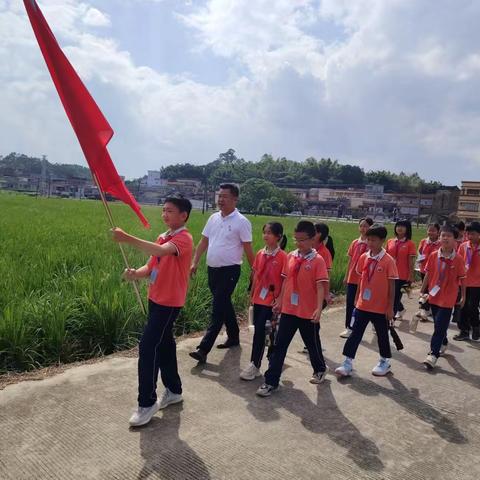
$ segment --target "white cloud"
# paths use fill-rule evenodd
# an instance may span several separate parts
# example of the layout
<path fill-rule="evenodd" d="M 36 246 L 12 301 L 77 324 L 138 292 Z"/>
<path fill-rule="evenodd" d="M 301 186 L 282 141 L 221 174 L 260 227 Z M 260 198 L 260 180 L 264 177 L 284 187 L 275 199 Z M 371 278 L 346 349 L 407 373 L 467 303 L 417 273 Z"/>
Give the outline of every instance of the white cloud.
<path fill-rule="evenodd" d="M 120 171 L 128 176 L 140 175 L 147 169 L 173 162 L 205 162 L 214 159 L 219 152 L 233 146 L 245 158 L 256 159 L 266 151 L 300 160 L 310 155 L 334 157 L 370 168 L 417 171 L 428 177 L 456 183 L 480 165 L 480 104 L 476 94 L 480 73 L 480 57 L 476 48 L 480 40 L 476 21 L 480 13 L 480 5 L 466 0 L 440 0 L 434 4 L 412 0 L 321 0 L 257 0 L 209 0 L 199 7 L 195 1 L 179 15 L 178 32 L 196 39 L 196 51 L 199 58 L 211 51 L 233 68 L 230 82 L 217 86 L 189 79 L 190 75 L 178 76 L 139 64 L 132 53 L 124 49 L 129 37 L 140 35 L 138 31 L 122 32 L 122 39 L 111 36 L 117 20 L 115 9 L 104 11 L 105 1 L 44 0 L 40 4 L 60 43 L 117 132 L 110 149 Z M 49 78 L 19 0 L 0 1 L 0 83 L 3 112 L 0 122 L 0 154 L 13 150 L 36 154 L 47 153 L 53 161 L 79 161 L 82 157 Z M 170 55 L 184 55 L 173 46 Z"/>
<path fill-rule="evenodd" d="M 84 24 L 95 27 L 101 27 L 110 26 L 111 22 L 108 16 L 95 8 L 88 8 L 82 20 Z"/>

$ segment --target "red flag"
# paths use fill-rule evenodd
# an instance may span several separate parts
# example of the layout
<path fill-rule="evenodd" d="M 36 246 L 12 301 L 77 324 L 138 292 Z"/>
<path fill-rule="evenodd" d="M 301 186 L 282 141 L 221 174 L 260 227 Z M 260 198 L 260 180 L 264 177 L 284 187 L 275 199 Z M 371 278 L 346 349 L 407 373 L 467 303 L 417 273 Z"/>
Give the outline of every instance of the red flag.
<path fill-rule="evenodd" d="M 39 7 L 35 0 L 23 0 L 34 32 L 51 76 L 71 124 L 75 132 L 91 171 L 96 177 L 101 189 L 127 204 L 132 208 L 145 226 L 149 227 L 148 222 L 142 213 L 140 207 L 119 176 L 106 147 L 113 135 L 113 130 L 76 72 L 60 48 Z"/>

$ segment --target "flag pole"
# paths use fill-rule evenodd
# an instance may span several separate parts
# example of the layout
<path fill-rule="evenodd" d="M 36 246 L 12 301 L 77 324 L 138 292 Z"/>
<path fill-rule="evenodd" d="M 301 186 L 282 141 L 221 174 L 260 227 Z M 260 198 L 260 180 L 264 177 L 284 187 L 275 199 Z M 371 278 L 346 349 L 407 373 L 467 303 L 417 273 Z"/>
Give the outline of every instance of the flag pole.
<path fill-rule="evenodd" d="M 96 175 L 92 172 L 93 179 L 99 191 L 101 198 L 103 204 L 112 229 L 116 227 L 114 222 L 112 214 L 105 197 L 104 193 L 101 188 Z M 138 284 L 135 279 L 132 283 L 138 302 L 144 315 L 147 315 L 146 309 L 141 296 L 139 289 Z M 126 268 L 128 269 L 130 268 L 128 260 L 122 244 L 118 243 L 124 262 Z"/>

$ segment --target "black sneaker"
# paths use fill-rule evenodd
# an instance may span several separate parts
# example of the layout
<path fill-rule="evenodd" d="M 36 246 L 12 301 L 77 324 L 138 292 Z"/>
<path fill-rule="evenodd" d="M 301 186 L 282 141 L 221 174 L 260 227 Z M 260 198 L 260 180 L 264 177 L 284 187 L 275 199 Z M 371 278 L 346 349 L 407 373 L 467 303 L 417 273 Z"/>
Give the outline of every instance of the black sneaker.
<path fill-rule="evenodd" d="M 453 335 L 453 339 L 457 341 L 466 341 L 470 340 L 470 336 L 469 332 L 462 331 L 458 334 L 454 336 Z"/>
<path fill-rule="evenodd" d="M 472 333 L 471 340 L 475 342 L 480 342 L 480 329 L 477 327 L 472 329 Z"/>
<path fill-rule="evenodd" d="M 193 358 L 199 362 L 201 364 L 207 363 L 206 362 L 207 358 L 207 354 L 201 350 L 200 349 L 196 349 L 198 350 L 189 353 L 189 356 Z"/>

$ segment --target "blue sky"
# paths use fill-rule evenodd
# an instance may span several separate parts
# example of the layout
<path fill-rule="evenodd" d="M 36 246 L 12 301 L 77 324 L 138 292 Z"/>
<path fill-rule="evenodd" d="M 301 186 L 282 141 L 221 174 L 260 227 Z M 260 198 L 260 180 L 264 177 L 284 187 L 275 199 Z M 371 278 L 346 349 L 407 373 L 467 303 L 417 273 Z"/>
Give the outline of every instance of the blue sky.
<path fill-rule="evenodd" d="M 469 0 L 272 0 L 84 0 L 44 0 L 38 2 L 58 40 L 116 131 L 109 149 L 120 173 L 130 178 L 171 163 L 186 162 L 201 164 L 215 159 L 219 153 L 233 147 L 244 159 L 258 160 L 264 152 L 301 161 L 309 156 L 334 158 L 365 168 L 412 172 L 453 185 L 464 179 L 480 178 L 480 102 L 477 94 L 480 77 L 480 33 L 478 26 L 480 3 Z M 48 75 L 20 0 L 0 0 L 0 88 L 2 92 L 2 114 L 0 118 L 0 155 L 15 151 L 35 155 L 45 154 L 54 162 L 86 164 Z"/>

